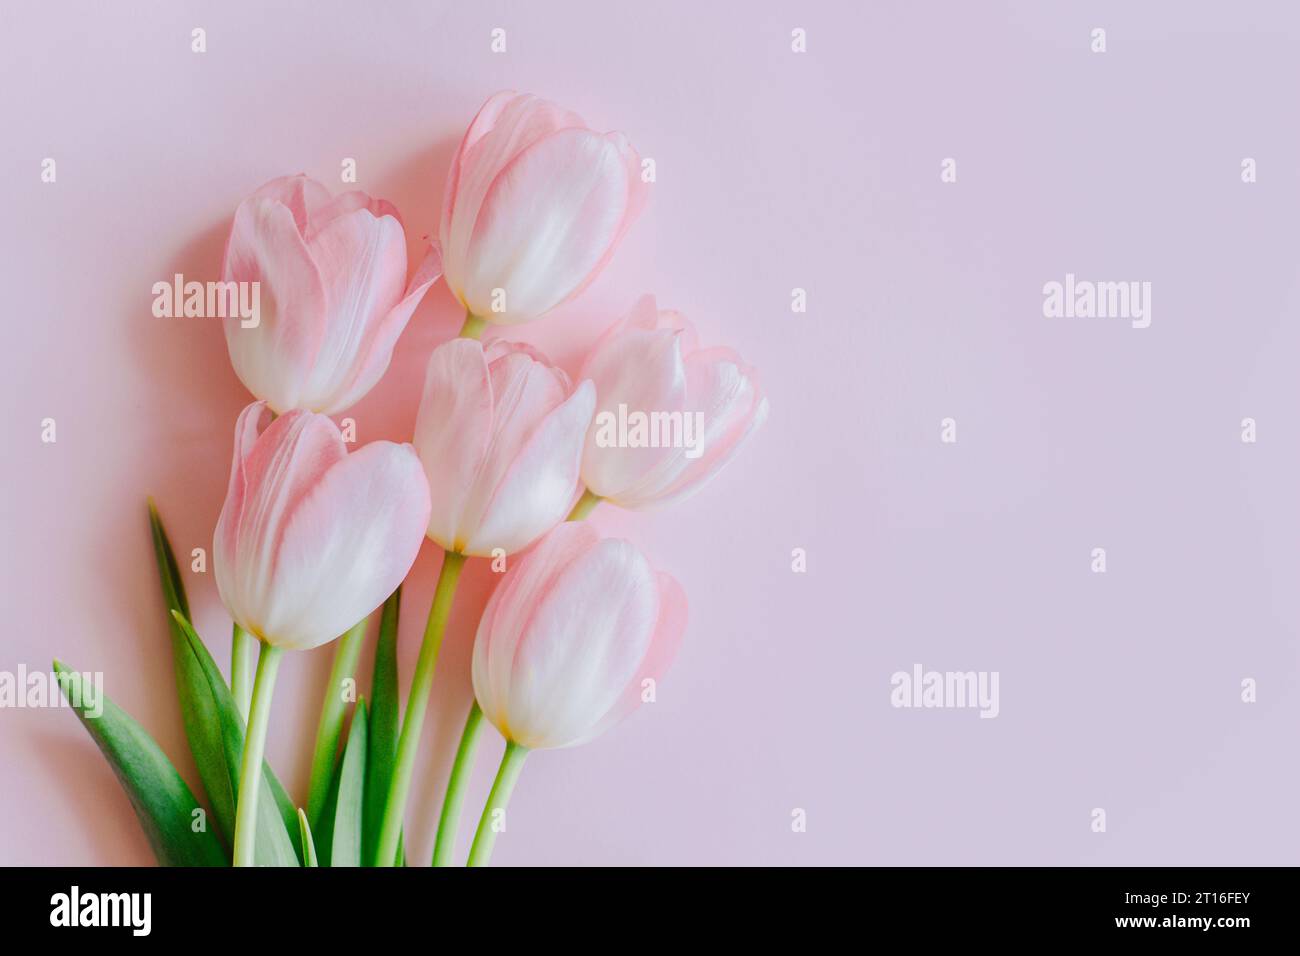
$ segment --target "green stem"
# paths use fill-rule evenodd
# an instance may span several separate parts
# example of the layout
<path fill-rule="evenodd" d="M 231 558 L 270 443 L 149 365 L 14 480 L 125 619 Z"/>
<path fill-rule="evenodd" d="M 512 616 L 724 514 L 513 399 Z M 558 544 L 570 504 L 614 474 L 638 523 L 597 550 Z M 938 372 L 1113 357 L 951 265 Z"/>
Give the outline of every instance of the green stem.
<path fill-rule="evenodd" d="M 485 805 L 470 852 L 467 866 L 484 866 L 488 864 L 496 837 L 496 811 L 500 810 L 504 820 L 504 812 L 529 750 L 514 741 L 507 741 L 506 748 L 497 774 Z"/>
<path fill-rule="evenodd" d="M 591 512 L 603 499 L 589 490 L 584 490 L 583 494 L 575 505 L 566 520 L 571 521 L 579 521 L 585 519 Z"/>
<path fill-rule="evenodd" d="M 254 866 L 257 823 L 257 805 L 261 782 L 264 750 L 276 674 L 283 649 L 262 643 L 252 694 L 250 718 L 245 739 L 239 780 L 234 843 L 233 866 Z"/>
<path fill-rule="evenodd" d="M 364 641 L 368 620 L 364 618 L 337 641 L 333 663 L 323 700 L 311 766 L 307 812 L 307 817 L 313 831 L 319 830 L 321 814 L 326 803 L 335 765 L 345 708 L 342 690 L 344 681 L 353 678 Z"/>
<path fill-rule="evenodd" d="M 473 761 L 483 717 L 481 709 L 475 700 L 469 712 L 448 781 L 447 789 L 438 827 L 432 863 L 435 867 L 451 865 L 469 774 Z"/>
<path fill-rule="evenodd" d="M 233 628 L 232 643 L 231 685 L 232 696 L 241 715 L 247 723 L 251 698 L 253 671 L 252 663 L 256 644 L 256 639 L 236 623 Z"/>
<path fill-rule="evenodd" d="M 437 583 L 401 729 L 394 772 L 384 812 L 375 862 L 378 867 L 394 865 L 408 795 L 434 675 L 437 658 L 449 616 L 459 575 L 466 556 L 449 550 L 445 555 Z"/>
<path fill-rule="evenodd" d="M 474 315 L 467 311 L 466 318 L 457 337 L 473 339 L 479 339 L 487 324 L 486 320 Z"/>

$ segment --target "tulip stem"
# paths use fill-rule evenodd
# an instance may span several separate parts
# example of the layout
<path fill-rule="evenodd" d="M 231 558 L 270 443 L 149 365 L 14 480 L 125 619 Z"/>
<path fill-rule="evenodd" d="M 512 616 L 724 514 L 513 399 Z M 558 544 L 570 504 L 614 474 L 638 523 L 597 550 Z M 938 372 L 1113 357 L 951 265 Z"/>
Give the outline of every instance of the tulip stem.
<path fill-rule="evenodd" d="M 258 821 L 257 812 L 266 737 L 276 674 L 283 649 L 262 643 L 252 693 L 250 719 L 245 738 L 239 779 L 234 844 L 233 865 L 237 867 L 255 865 L 255 841 Z"/>
<path fill-rule="evenodd" d="M 487 324 L 485 319 L 478 317 L 467 311 L 466 318 L 458 335 L 459 338 L 479 339 Z"/>
<path fill-rule="evenodd" d="M 332 667 L 323 700 L 311 766 L 307 811 L 307 820 L 314 831 L 321 828 L 320 816 L 324 808 L 332 780 L 341 733 L 345 702 L 342 688 L 344 681 L 353 678 L 366 633 L 368 618 L 363 618 L 360 622 L 343 635 L 337 643 Z"/>
<path fill-rule="evenodd" d="M 475 699 L 469 712 L 448 781 L 446 793 L 438 827 L 432 863 L 435 867 L 451 865 L 469 772 L 472 767 L 483 716 L 481 709 Z"/>
<path fill-rule="evenodd" d="M 256 639 L 236 623 L 233 628 L 232 643 L 231 688 L 233 698 L 241 716 L 247 723 L 251 698 L 253 671 L 252 662 L 256 645 Z"/>
<path fill-rule="evenodd" d="M 507 741 L 504 755 L 483 811 L 469 855 L 468 866 L 474 867 L 488 865 L 498 830 L 505 830 L 505 809 L 529 751 L 526 747 L 512 741 Z"/>
<path fill-rule="evenodd" d="M 395 863 L 405 809 L 434 676 L 437 658 L 452 605 L 459 575 L 466 559 L 462 554 L 448 550 L 445 555 L 438 579 L 401 729 L 391 785 L 385 807 L 375 861 L 376 866 L 391 866 Z"/>
<path fill-rule="evenodd" d="M 566 521 L 580 521 L 586 518 L 597 505 L 603 500 L 601 496 L 595 495 L 589 490 L 584 490 L 583 494 L 567 517 Z"/>

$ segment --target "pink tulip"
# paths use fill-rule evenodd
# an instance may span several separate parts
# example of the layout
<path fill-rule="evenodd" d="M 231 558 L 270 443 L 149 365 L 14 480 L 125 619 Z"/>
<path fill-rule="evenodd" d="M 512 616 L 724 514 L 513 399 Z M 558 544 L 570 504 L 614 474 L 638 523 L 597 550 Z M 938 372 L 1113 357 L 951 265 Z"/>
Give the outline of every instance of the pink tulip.
<path fill-rule="evenodd" d="M 498 547 L 508 554 L 524 549 L 565 517 L 580 493 L 578 478 L 583 442 L 595 403 L 595 392 L 589 381 L 572 388 L 566 374 L 529 346 L 495 341 L 486 347 L 474 339 L 454 338 L 431 354 L 413 439 L 427 476 L 433 500 L 427 535 L 447 550 L 467 555 L 488 556 Z"/>
<path fill-rule="evenodd" d="M 483 713 L 509 741 L 528 749 L 566 747 L 593 739 L 639 706 L 648 685 L 663 677 L 680 643 L 686 623 L 686 599 L 680 587 L 670 575 L 654 571 L 639 550 L 627 541 L 600 538 L 589 523 L 569 522 L 558 526 L 506 573 L 487 604 L 474 643 L 472 671 L 475 695 Z"/>
<path fill-rule="evenodd" d="M 237 624 L 266 643 L 279 648 L 310 649 L 338 637 L 377 608 L 404 579 L 419 550 L 430 510 L 428 488 L 412 447 L 377 440 L 348 455 L 338 427 L 324 415 L 296 410 L 272 420 L 266 404 L 258 401 L 243 410 L 236 425 L 235 448 L 228 493 L 216 527 L 213 556 L 218 591 Z"/>
<path fill-rule="evenodd" d="M 694 492 L 721 469 L 765 419 L 769 408 L 754 372 L 735 352 L 726 348 L 698 349 L 693 329 L 680 313 L 657 310 L 653 296 L 645 296 L 637 302 L 629 316 L 606 332 L 586 360 L 580 376 L 596 383 L 597 410 L 587 436 L 581 476 L 590 494 L 630 509 L 646 508 L 682 498 Z"/>
<path fill-rule="evenodd" d="M 226 249 L 222 278 L 228 282 L 259 282 L 260 311 L 255 322 L 226 318 L 225 331 L 233 368 L 248 390 L 281 413 L 297 408 L 326 413 L 342 411 L 355 403 L 375 385 L 389 365 L 394 345 L 426 290 L 440 276 L 441 264 L 437 249 L 431 249 L 408 284 L 406 242 L 401 221 L 394 206 L 355 190 L 332 198 L 325 187 L 301 174 L 270 181 L 238 206 Z"/>
<path fill-rule="evenodd" d="M 472 316 L 498 324 L 516 324 L 536 318 L 577 295 L 601 271 L 642 206 L 649 186 L 641 180 L 639 157 L 622 133 L 594 133 L 578 116 L 537 97 L 504 92 L 491 96 L 472 122 L 451 165 L 445 191 L 440 230 L 448 286 Z"/>

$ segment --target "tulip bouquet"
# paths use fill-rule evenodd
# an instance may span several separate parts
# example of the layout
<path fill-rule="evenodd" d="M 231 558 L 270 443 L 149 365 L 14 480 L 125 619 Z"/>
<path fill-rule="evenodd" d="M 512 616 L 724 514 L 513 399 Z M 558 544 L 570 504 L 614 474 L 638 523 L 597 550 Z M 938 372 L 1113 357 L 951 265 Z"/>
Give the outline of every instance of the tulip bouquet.
<path fill-rule="evenodd" d="M 226 319 L 226 337 L 233 368 L 256 400 L 238 416 L 227 495 L 214 531 L 213 562 L 218 591 L 234 623 L 228 681 L 194 629 L 181 574 L 156 508 L 150 514 L 184 726 L 206 799 L 200 802 L 151 737 L 112 703 L 77 712 L 122 782 L 160 863 L 171 865 L 405 865 L 404 816 L 441 643 L 463 566 L 472 557 L 508 564 L 480 617 L 472 653 L 473 694 L 438 820 L 433 864 L 450 865 L 468 776 L 485 717 L 507 744 L 468 856 L 469 865 L 487 864 L 509 795 L 530 752 L 590 741 L 635 708 L 669 665 L 685 630 L 686 602 L 681 587 L 626 540 L 603 539 L 583 518 L 601 501 L 632 510 L 660 506 L 698 490 L 762 422 L 768 408 L 752 369 L 728 348 L 700 348 L 686 319 L 643 298 L 595 344 L 575 382 L 534 348 L 482 334 L 542 316 L 575 296 L 598 274 L 639 212 L 646 194 L 638 156 L 623 135 L 592 132 L 578 116 L 532 96 L 501 93 L 488 100 L 471 124 L 449 169 L 438 239 L 408 278 L 405 229 L 394 207 L 356 191 L 337 196 L 303 175 L 273 180 L 236 210 L 222 266 L 224 282 L 258 282 L 264 307 L 257 324 Z M 423 294 L 441 277 L 466 311 L 461 334 L 432 351 L 411 444 L 373 441 L 352 451 L 330 415 L 346 410 L 376 385 Z M 285 651 L 308 651 L 335 641 L 333 665 L 321 709 L 306 801 L 292 800 L 263 758 L 274 685 Z M 400 709 L 396 646 L 401 587 L 426 536 L 445 552 L 404 711 Z M 692 441 L 608 441 L 608 423 L 629 410 L 681 436 L 684 421 L 698 425 Z M 372 615 L 378 630 L 370 703 L 347 696 Z M 57 661 L 54 666 L 75 708 L 80 677 Z"/>

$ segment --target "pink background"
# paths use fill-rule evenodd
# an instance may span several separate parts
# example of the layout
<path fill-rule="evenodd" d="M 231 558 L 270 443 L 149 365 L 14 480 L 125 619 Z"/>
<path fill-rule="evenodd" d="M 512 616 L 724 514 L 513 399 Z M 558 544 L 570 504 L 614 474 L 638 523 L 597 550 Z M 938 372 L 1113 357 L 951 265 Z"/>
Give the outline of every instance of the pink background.
<path fill-rule="evenodd" d="M 531 758 L 494 857 L 499 864 L 924 863 L 1297 863 L 1300 418 L 1297 413 L 1300 140 L 1294 120 L 1300 22 L 1288 4 L 780 3 L 6 3 L 0 39 L 5 307 L 0 669 L 46 667 L 51 657 L 106 674 L 107 693 L 152 732 L 192 784 L 147 531 L 143 496 L 155 495 L 179 552 L 208 547 L 225 488 L 234 418 L 246 401 L 214 321 L 152 318 L 150 286 L 158 280 L 216 278 L 227 225 L 239 200 L 269 178 L 303 170 L 338 189 L 341 160 L 356 158 L 361 188 L 398 204 L 412 243 L 435 231 L 450 154 L 479 104 L 498 88 L 534 91 L 581 112 L 597 129 L 622 128 L 659 169 L 648 209 L 606 271 L 577 302 L 518 332 L 573 370 L 595 335 L 646 290 L 694 318 L 705 342 L 731 344 L 762 370 L 773 413 L 738 462 L 694 499 L 659 514 L 595 513 L 600 529 L 632 538 L 682 581 L 692 601 L 687 643 L 657 702 L 593 745 Z M 152 858 L 109 768 L 67 710 L 0 710 L 0 863 L 147 864 Z M 484 562 L 472 563 L 457 600 L 408 819 L 408 849 L 424 863 L 468 695 L 470 628 L 492 584 Z M 353 411 L 361 440 L 410 438 L 425 357 L 460 321 L 441 283 L 417 311 L 385 380 Z M 276 696 L 269 756 L 300 801 L 330 649 L 288 660 Z M 1001 672 L 1001 715 L 891 709 L 889 677 L 910 667 Z M 1153 282 L 1153 324 L 1043 318 L 1041 287 L 1064 276 Z M 400 663 L 409 681 L 438 561 L 427 544 L 406 588 Z M 230 629 L 211 577 L 186 572 L 198 627 L 224 665 Z M 487 732 L 466 808 L 471 827 L 502 745 Z M 939 443 L 940 419 L 957 419 L 959 443 Z M 1107 28 L 1109 52 L 1088 52 L 1094 26 Z M 939 182 L 942 158 L 958 159 L 958 183 Z M 508 53 L 489 52 L 491 28 L 507 29 Z M 1092 548 L 1107 548 L 1109 572 L 1090 573 Z M 1239 441 L 1244 416 L 1258 420 L 1258 444 Z M 791 314 L 791 288 L 807 289 L 808 313 Z M 57 419 L 58 444 L 41 444 L 40 421 Z M 1090 832 L 1091 808 L 1107 809 L 1108 833 Z M 793 547 L 808 549 L 808 573 L 791 573 Z M 1259 681 L 1259 703 L 1239 701 L 1245 677 Z M 1258 160 L 1259 183 L 1240 182 L 1245 156 Z M 792 28 L 807 29 L 808 53 L 790 52 Z M 207 29 L 207 53 L 189 51 L 194 26 Z M 57 159 L 57 184 L 39 181 L 45 156 Z M 792 809 L 807 810 L 807 833 L 791 832 Z"/>

